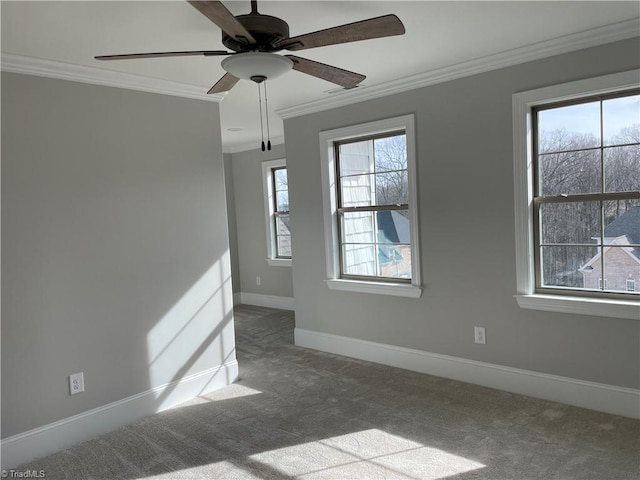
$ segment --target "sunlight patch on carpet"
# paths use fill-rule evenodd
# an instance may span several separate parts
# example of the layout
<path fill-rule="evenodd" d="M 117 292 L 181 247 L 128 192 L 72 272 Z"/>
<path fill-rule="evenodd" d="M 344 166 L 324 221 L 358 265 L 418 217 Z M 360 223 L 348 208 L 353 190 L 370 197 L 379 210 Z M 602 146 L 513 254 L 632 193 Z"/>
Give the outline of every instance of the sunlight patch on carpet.
<path fill-rule="evenodd" d="M 415 478 L 436 480 L 482 468 L 484 464 L 435 448 L 426 446 L 398 436 L 376 429 L 371 429 L 264 452 L 249 456 L 251 460 L 277 470 L 283 474 L 305 479 L 382 477 L 387 478 Z"/>

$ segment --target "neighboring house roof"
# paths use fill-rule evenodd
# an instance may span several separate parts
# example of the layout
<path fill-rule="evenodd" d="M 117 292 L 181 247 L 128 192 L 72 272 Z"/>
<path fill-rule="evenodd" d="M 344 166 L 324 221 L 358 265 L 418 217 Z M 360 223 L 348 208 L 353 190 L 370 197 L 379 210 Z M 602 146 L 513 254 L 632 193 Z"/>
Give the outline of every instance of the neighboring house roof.
<path fill-rule="evenodd" d="M 378 233 L 378 242 L 393 243 L 410 244 L 410 224 L 409 220 L 397 211 L 377 211 Z"/>
<path fill-rule="evenodd" d="M 397 211 L 377 211 L 378 235 L 378 241 L 383 243 L 406 244 L 410 244 L 410 224 L 409 220 Z M 403 257 L 397 247 L 388 245 L 380 245 L 378 248 L 379 261 L 383 264 L 393 261 L 401 261 Z"/>
<path fill-rule="evenodd" d="M 615 238 L 626 235 L 630 243 L 636 244 L 640 244 L 640 206 L 635 206 L 627 210 L 608 225 L 606 227 L 604 231 L 604 236 L 610 238 Z"/>

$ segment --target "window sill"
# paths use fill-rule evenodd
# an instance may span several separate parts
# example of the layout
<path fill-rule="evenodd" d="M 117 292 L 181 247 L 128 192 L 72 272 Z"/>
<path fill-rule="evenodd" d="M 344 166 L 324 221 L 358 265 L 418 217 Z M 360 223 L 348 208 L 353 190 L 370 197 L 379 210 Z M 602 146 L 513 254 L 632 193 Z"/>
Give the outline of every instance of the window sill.
<path fill-rule="evenodd" d="M 273 258 L 269 258 L 265 261 L 271 266 L 275 266 L 290 267 L 292 266 L 292 260 L 290 259 Z"/>
<path fill-rule="evenodd" d="M 640 320 L 640 302 L 628 300 L 598 299 L 578 297 L 567 297 L 552 295 L 546 295 L 536 294 L 524 295 L 520 294 L 514 296 L 516 299 L 520 308 L 546 311 L 608 317 Z"/>
<path fill-rule="evenodd" d="M 414 285 L 371 282 L 339 279 L 330 279 L 325 281 L 329 289 L 333 290 L 354 292 L 387 295 L 398 296 L 412 298 L 420 298 L 422 292 L 422 288 Z"/>

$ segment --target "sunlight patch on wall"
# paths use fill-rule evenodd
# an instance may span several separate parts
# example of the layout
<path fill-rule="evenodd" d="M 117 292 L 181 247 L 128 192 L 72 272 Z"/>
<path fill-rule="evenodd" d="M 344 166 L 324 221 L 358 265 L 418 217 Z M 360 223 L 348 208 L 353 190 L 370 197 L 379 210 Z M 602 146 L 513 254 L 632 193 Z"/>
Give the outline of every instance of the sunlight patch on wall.
<path fill-rule="evenodd" d="M 147 342 L 150 382 L 152 387 L 178 381 L 190 375 L 220 366 L 235 359 L 235 347 L 233 323 L 233 304 L 229 255 L 228 251 L 198 280 L 191 287 L 157 323 L 147 335 Z"/>

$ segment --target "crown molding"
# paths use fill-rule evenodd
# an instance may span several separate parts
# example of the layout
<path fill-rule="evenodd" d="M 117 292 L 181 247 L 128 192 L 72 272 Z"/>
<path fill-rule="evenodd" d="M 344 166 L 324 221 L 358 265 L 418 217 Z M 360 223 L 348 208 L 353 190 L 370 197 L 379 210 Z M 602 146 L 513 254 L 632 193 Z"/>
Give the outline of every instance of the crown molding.
<path fill-rule="evenodd" d="M 282 109 L 276 110 L 276 114 L 285 119 L 322 111 L 420 88 L 498 69 L 557 55 L 640 36 L 640 18 L 629 20 L 568 35 L 468 61 L 433 70 L 394 81 L 335 94 L 328 98 Z"/>
<path fill-rule="evenodd" d="M 224 99 L 224 95 L 220 94 L 207 95 L 205 88 L 166 80 L 86 66 L 36 58 L 6 53 L 2 53 L 0 67 L 2 71 L 53 78 L 58 79 L 155 93 L 208 101 L 219 102 Z"/>
<path fill-rule="evenodd" d="M 275 111 L 283 119 L 291 118 L 407 91 L 518 64 L 630 38 L 637 37 L 640 30 L 640 18 L 629 20 L 569 35 L 523 47 L 433 70 L 402 79 L 334 94 L 330 98 L 318 100 Z M 207 95 L 203 87 L 138 75 L 73 64 L 6 53 L 2 53 L 0 67 L 1 71 L 39 76 L 183 97 L 207 101 L 220 102 L 225 98 L 224 94 Z M 230 146 L 227 153 L 251 149 L 248 144 Z"/>

